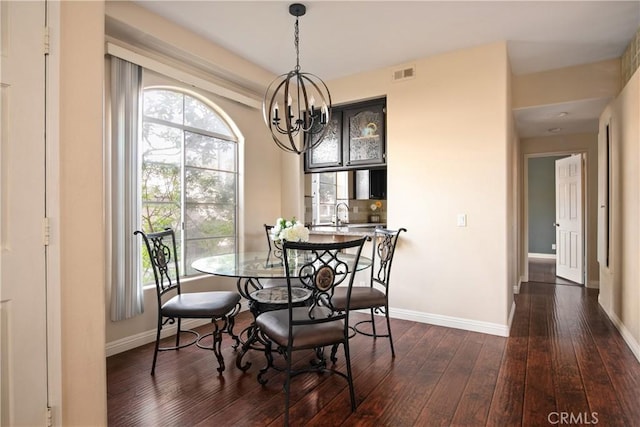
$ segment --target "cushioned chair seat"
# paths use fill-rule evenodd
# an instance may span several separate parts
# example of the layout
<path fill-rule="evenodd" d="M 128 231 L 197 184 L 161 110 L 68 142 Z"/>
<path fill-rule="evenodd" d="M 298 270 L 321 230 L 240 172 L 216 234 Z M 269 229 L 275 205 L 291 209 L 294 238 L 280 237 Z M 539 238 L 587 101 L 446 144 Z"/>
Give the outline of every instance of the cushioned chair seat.
<path fill-rule="evenodd" d="M 386 297 L 384 293 L 378 289 L 367 286 L 354 286 L 352 289 L 350 305 L 350 309 L 356 310 L 380 306 L 385 306 L 386 302 Z M 333 305 L 340 310 L 344 310 L 346 305 L 347 287 L 336 287 L 332 300 Z"/>
<path fill-rule="evenodd" d="M 328 346 L 344 341 L 344 322 L 341 320 L 336 320 L 323 323 L 315 323 L 311 325 L 297 325 L 293 327 L 293 349 L 313 348 Z M 288 341 L 289 325 L 289 316 L 288 309 L 264 312 L 258 316 L 256 320 L 256 324 L 262 332 L 266 333 L 274 342 L 280 346 L 286 346 Z M 293 308 L 292 316 L 296 319 L 309 319 L 307 307 Z M 316 318 L 326 317 L 320 309 L 316 309 Z"/>
<path fill-rule="evenodd" d="M 213 316 L 223 316 L 240 301 L 240 295 L 235 292 L 200 292 L 198 293 L 184 293 L 173 297 L 162 305 L 162 315 L 169 317 L 209 318 Z"/>

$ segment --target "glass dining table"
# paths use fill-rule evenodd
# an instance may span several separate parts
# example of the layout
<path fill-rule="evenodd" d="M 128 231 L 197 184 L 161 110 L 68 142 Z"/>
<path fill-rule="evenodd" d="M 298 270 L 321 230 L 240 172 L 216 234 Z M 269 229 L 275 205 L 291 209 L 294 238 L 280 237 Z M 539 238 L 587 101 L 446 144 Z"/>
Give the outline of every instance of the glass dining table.
<path fill-rule="evenodd" d="M 287 274 L 282 260 L 271 251 L 260 251 L 256 252 L 241 252 L 212 256 L 198 259 L 192 263 L 192 267 L 199 272 L 224 277 L 237 278 L 237 288 L 240 295 L 248 301 L 249 308 L 255 318 L 262 312 L 286 307 L 289 299 L 286 283 Z M 236 366 L 245 372 L 251 365 L 250 361 L 243 364 L 242 359 L 249 349 L 264 350 L 264 345 L 253 322 L 239 334 L 242 345 L 240 352 L 236 355 Z M 311 295 L 311 290 L 306 287 L 299 280 L 292 288 L 292 303 L 302 305 Z M 371 258 L 360 256 L 355 271 L 365 270 L 371 266 Z M 355 255 L 341 252 L 340 257 L 352 270 L 355 260 Z M 295 279 L 298 271 L 296 265 L 304 263 L 303 259 L 294 259 L 290 264 L 290 277 Z"/>

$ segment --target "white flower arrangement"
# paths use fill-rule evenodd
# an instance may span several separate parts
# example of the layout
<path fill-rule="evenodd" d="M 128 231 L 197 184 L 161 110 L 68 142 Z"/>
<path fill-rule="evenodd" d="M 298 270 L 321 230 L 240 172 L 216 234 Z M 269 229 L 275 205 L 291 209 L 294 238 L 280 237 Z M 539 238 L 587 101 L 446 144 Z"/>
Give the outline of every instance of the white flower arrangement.
<path fill-rule="evenodd" d="M 309 229 L 302 223 L 297 221 L 295 218 L 288 220 L 279 217 L 271 231 L 271 236 L 272 240 L 277 241 L 287 240 L 288 241 L 296 241 L 305 242 L 309 240 Z"/>

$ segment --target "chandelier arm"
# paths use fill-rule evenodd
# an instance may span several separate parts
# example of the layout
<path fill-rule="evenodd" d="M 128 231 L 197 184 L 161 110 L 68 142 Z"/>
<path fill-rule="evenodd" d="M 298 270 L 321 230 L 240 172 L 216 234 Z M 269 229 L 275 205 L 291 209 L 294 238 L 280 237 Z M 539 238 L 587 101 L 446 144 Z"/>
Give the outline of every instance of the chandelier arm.
<path fill-rule="evenodd" d="M 293 118 L 292 111 L 292 106 L 293 105 L 289 104 L 290 93 L 289 89 L 290 85 L 290 80 L 292 77 L 293 72 L 290 72 L 285 80 L 284 89 L 284 102 L 286 102 L 285 117 L 285 128 L 289 132 L 293 132 L 293 129 L 291 125 L 291 119 Z"/>
<path fill-rule="evenodd" d="M 330 121 L 332 102 L 331 96 L 328 88 L 324 82 L 317 75 L 310 73 L 300 73 L 301 77 L 309 83 L 314 87 L 315 91 L 321 98 L 321 102 L 327 106 L 327 123 Z M 323 85 L 319 86 L 314 79 L 314 78 Z M 326 93 L 328 98 L 329 99 L 325 98 L 324 93 Z"/>
<path fill-rule="evenodd" d="M 281 74 L 272 81 L 267 88 L 263 102 L 263 118 L 266 124 L 270 129 L 273 119 L 272 115 L 274 108 L 274 104 L 276 100 L 277 95 L 281 87 L 286 83 L 286 79 L 280 80 L 280 79 L 288 75 L 286 74 Z M 273 91 L 269 103 L 266 102 L 269 96 L 271 89 L 277 81 L 279 83 Z"/>

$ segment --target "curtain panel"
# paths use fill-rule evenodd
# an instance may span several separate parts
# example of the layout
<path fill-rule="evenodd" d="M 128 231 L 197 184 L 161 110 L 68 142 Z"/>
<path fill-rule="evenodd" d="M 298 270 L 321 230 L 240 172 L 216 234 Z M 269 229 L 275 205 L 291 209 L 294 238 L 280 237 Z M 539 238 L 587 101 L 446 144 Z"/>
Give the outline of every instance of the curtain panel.
<path fill-rule="evenodd" d="M 109 95 L 110 129 L 109 159 L 110 187 L 108 203 L 111 211 L 109 228 L 111 233 L 110 263 L 108 267 L 111 279 L 111 320 L 116 321 L 127 319 L 143 313 L 143 291 L 140 276 L 140 247 L 133 233 L 137 228 L 139 222 L 140 202 L 138 183 L 139 160 L 138 151 L 138 142 L 141 134 L 140 121 L 141 117 L 142 67 L 111 55 L 110 60 L 110 91 Z"/>

